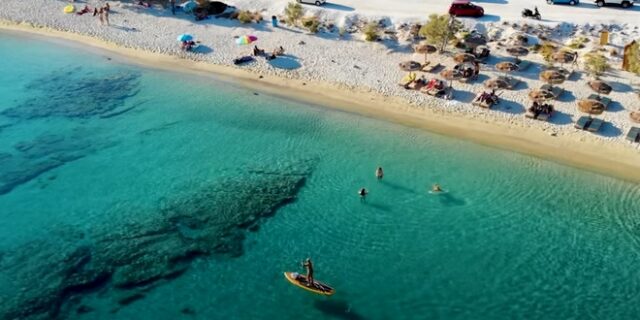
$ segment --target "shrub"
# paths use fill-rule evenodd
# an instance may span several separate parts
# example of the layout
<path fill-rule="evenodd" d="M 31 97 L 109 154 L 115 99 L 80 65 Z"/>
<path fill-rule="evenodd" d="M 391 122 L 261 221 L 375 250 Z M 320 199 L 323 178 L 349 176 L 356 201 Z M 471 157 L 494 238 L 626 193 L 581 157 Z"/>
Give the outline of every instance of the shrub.
<path fill-rule="evenodd" d="M 314 16 L 309 16 L 311 17 L 306 17 L 302 19 L 302 23 L 303 27 L 307 28 L 311 33 L 317 33 L 320 25 L 319 19 L 318 18 Z"/>
<path fill-rule="evenodd" d="M 580 37 L 576 39 L 574 39 L 570 42 L 568 46 L 573 49 L 580 49 L 585 48 L 585 44 L 589 41 L 589 39 L 585 37 Z"/>
<path fill-rule="evenodd" d="M 607 59 L 602 53 L 592 52 L 585 55 L 585 67 L 587 71 L 596 76 L 602 75 L 605 72 L 610 68 Z"/>
<path fill-rule="evenodd" d="M 628 56 L 627 60 L 628 64 L 627 71 L 632 72 L 638 74 L 640 74 L 640 43 L 636 41 L 630 48 L 628 52 Z"/>
<path fill-rule="evenodd" d="M 290 25 L 294 25 L 300 18 L 302 15 L 302 6 L 298 3 L 294 2 L 290 2 L 285 9 L 286 21 L 286 23 Z"/>
<path fill-rule="evenodd" d="M 556 51 L 557 47 L 553 43 L 547 42 L 545 42 L 540 46 L 538 51 L 546 62 L 552 62 L 552 56 L 555 51 Z"/>
<path fill-rule="evenodd" d="M 373 22 L 369 22 L 364 28 L 363 31 L 365 38 L 366 41 L 375 41 L 378 39 L 378 35 L 379 29 L 378 24 Z"/>
<path fill-rule="evenodd" d="M 237 19 L 242 23 L 248 23 L 252 22 L 253 18 L 253 14 L 250 11 L 246 10 L 242 10 L 238 12 L 238 14 Z"/>
<path fill-rule="evenodd" d="M 443 51 L 446 45 L 445 40 L 448 39 L 451 34 L 455 34 L 462 29 L 462 24 L 457 20 L 455 18 L 448 15 L 443 15 L 431 14 L 426 24 L 420 28 L 419 34 L 427 39 L 427 42 L 436 45 L 441 45 L 440 50 Z"/>

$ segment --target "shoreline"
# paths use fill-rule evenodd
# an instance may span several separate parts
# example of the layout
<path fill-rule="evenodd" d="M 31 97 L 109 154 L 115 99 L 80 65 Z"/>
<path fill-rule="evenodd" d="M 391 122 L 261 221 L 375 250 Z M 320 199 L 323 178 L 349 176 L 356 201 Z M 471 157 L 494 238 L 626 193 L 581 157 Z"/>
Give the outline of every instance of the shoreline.
<path fill-rule="evenodd" d="M 271 95 L 295 101 L 391 122 L 499 149 L 515 152 L 632 182 L 640 182 L 640 153 L 637 149 L 617 143 L 608 143 L 604 141 L 583 141 L 571 136 L 552 136 L 538 128 L 527 127 L 494 120 L 486 120 L 474 119 L 462 113 L 450 113 L 429 108 L 419 109 L 400 97 L 388 97 L 374 92 L 350 88 L 318 80 L 289 79 L 273 75 L 265 75 L 259 79 L 260 73 L 245 69 L 186 59 L 171 55 L 124 47 L 95 37 L 38 26 L 31 24 L 0 20 L 0 32 L 26 34 L 44 39 L 71 41 L 65 45 L 77 45 L 85 50 L 112 53 L 118 60 L 148 68 L 183 73 L 189 73 L 212 78 Z M 353 100 L 356 93 L 359 100 Z"/>

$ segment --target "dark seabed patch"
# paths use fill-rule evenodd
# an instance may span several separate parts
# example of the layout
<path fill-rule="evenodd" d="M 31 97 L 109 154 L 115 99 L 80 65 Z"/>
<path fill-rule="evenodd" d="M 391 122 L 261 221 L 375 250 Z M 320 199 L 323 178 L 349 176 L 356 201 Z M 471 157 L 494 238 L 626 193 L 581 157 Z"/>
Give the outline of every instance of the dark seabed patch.
<path fill-rule="evenodd" d="M 139 214 L 134 210 L 125 216 L 132 217 L 127 222 L 96 226 L 89 232 L 76 232 L 71 228 L 65 228 L 63 236 L 56 236 L 54 240 L 33 241 L 11 251 L 6 252 L 0 265 L 2 272 L 11 275 L 13 280 L 0 297 L 0 319 L 50 319 L 63 318 L 72 312 L 89 312 L 93 307 L 83 304 L 83 297 L 94 292 L 114 299 L 114 313 L 122 306 L 144 298 L 145 293 L 162 283 L 181 275 L 187 270 L 194 259 L 214 254 L 235 257 L 243 255 L 243 243 L 247 229 L 258 225 L 262 219 L 273 216 L 279 208 L 293 201 L 315 165 L 311 161 L 272 170 L 254 170 L 223 180 L 199 185 L 195 188 L 169 196 L 155 212 Z"/>
<path fill-rule="evenodd" d="M 15 106 L 4 110 L 1 114 L 7 117 L 25 120 L 50 117 L 83 118 L 89 118 L 113 113 L 124 105 L 126 99 L 135 95 L 139 89 L 139 79 L 141 75 L 139 72 L 121 71 L 97 75 L 87 71 L 80 66 L 67 71 L 57 71 L 30 83 L 25 89 L 31 93 L 29 98 Z"/>
<path fill-rule="evenodd" d="M 47 134 L 41 135 L 32 140 L 20 142 L 13 146 L 15 153 L 0 153 L 0 195 L 8 193 L 18 186 L 28 182 L 44 173 L 68 163 L 82 158 L 97 151 L 113 145 L 115 143 L 96 138 L 94 134 L 81 128 L 62 134 Z"/>

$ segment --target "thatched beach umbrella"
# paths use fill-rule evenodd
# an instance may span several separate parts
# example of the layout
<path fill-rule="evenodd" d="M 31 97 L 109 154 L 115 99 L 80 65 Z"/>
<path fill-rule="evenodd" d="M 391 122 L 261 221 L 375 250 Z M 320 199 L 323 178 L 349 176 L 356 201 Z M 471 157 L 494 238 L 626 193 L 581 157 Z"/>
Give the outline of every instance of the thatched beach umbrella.
<path fill-rule="evenodd" d="M 597 93 L 600 94 L 608 94 L 612 91 L 612 87 L 610 85 L 603 81 L 599 80 L 593 80 L 588 82 L 589 87 Z"/>
<path fill-rule="evenodd" d="M 603 113 L 605 109 L 605 107 L 603 103 L 599 101 L 590 99 L 583 99 L 578 102 L 578 107 L 579 111 L 586 113 L 599 115 Z"/>
<path fill-rule="evenodd" d="M 531 100 L 536 101 L 544 101 L 551 100 L 553 97 L 553 93 L 547 90 L 542 90 L 534 89 L 536 90 L 531 90 L 528 95 Z"/>
<path fill-rule="evenodd" d="M 484 82 L 484 86 L 489 89 L 505 89 L 509 86 L 507 82 L 501 79 L 489 79 Z"/>
<path fill-rule="evenodd" d="M 539 74 L 539 79 L 542 81 L 547 83 L 551 85 L 563 83 L 566 79 L 566 77 L 561 73 L 555 70 L 545 70 Z"/>
<path fill-rule="evenodd" d="M 527 35 L 523 33 L 513 33 L 509 38 L 509 42 L 511 45 L 518 46 L 524 46 L 529 44 L 529 40 Z"/>
<path fill-rule="evenodd" d="M 433 53 L 437 51 L 436 47 L 425 42 L 421 42 L 421 43 L 413 47 L 415 52 L 420 54 L 424 54 L 425 58 L 425 63 L 427 60 L 427 55 Z"/>
<path fill-rule="evenodd" d="M 483 35 L 479 33 L 474 33 L 463 40 L 463 43 L 469 48 L 475 48 L 482 45 L 486 45 L 487 41 L 486 37 Z"/>
<path fill-rule="evenodd" d="M 496 69 L 506 73 L 507 72 L 517 71 L 519 68 L 520 67 L 516 64 L 512 62 L 505 61 L 496 64 Z"/>
<path fill-rule="evenodd" d="M 640 111 L 634 111 L 630 113 L 630 117 L 631 121 L 638 123 L 640 123 Z"/>
<path fill-rule="evenodd" d="M 449 81 L 449 87 L 452 87 L 452 84 L 453 80 L 457 80 L 462 78 L 463 75 L 462 72 L 460 72 L 456 70 L 443 70 L 440 74 L 443 78 Z"/>
<path fill-rule="evenodd" d="M 459 53 L 454 56 L 453 59 L 456 63 L 471 62 L 475 61 L 476 57 L 474 55 L 465 53 Z"/>
<path fill-rule="evenodd" d="M 507 53 L 512 56 L 516 57 L 516 63 L 519 63 L 520 61 L 519 57 L 526 56 L 529 52 L 530 51 L 526 48 L 519 46 L 515 46 L 517 47 L 510 47 L 506 49 Z"/>
<path fill-rule="evenodd" d="M 553 53 L 551 57 L 552 61 L 557 62 L 563 64 L 573 62 L 576 58 L 577 53 L 568 51 L 561 51 Z"/>

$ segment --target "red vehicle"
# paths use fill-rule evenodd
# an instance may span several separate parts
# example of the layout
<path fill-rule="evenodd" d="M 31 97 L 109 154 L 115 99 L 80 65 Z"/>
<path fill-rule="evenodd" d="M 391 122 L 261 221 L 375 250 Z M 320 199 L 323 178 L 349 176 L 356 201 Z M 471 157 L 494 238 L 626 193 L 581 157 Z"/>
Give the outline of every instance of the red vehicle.
<path fill-rule="evenodd" d="M 449 9 L 449 14 L 455 16 L 478 17 L 482 17 L 484 14 L 484 9 L 481 7 L 471 3 L 469 0 L 454 0 L 451 5 Z"/>

